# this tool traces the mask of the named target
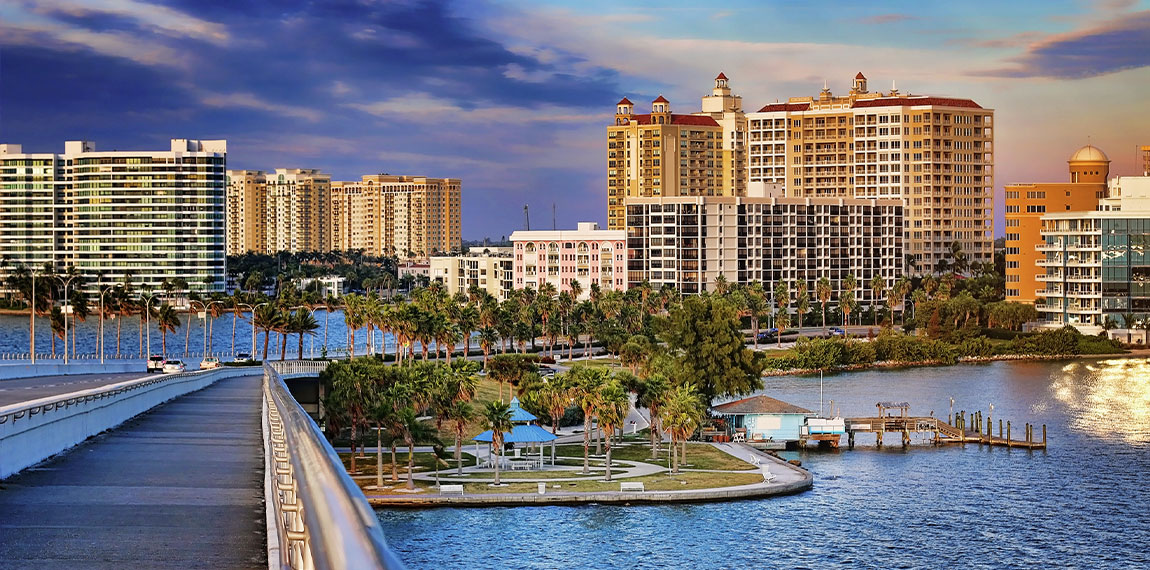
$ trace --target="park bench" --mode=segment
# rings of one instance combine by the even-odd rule
[[[620,492],[644,492],[644,484],[641,482],[620,482]]]
[[[464,486],[460,484],[461,485],[440,485],[440,494],[457,494],[461,496],[464,494]]]

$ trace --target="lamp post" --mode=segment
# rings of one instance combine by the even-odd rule
[[[147,353],[144,358],[148,358],[151,356],[150,333],[150,304],[156,295],[152,294],[150,295],[141,295],[141,298],[146,299],[145,310],[145,314],[146,322],[145,327],[146,335]]]
[[[203,311],[202,323],[203,335],[203,354],[202,356],[206,358],[207,354],[207,333],[206,320],[207,306],[202,301],[190,300],[189,303],[189,308],[194,309],[194,304],[199,303]],[[189,316],[189,322],[190,320],[190,314]]]
[[[210,336],[210,338],[212,345],[207,344],[205,340],[205,357],[209,356],[213,352],[210,347],[210,346],[214,345],[214,330],[212,332],[212,335],[208,335],[208,331],[205,327],[205,335],[206,340]],[[224,305],[218,301],[211,301],[205,304],[205,313],[204,322],[206,327],[208,318],[211,318],[210,311],[210,307],[214,305]],[[212,319],[212,328],[214,329],[214,317]]]
[[[68,322],[68,311],[64,311],[63,317],[64,321],[64,344],[63,348],[64,362],[65,366],[69,363],[68,358],[68,341],[69,337]],[[78,275],[71,275],[65,279],[63,276],[56,275],[55,278],[60,280],[64,286],[64,307],[66,308],[70,307],[68,296],[68,289],[72,281]]]
[[[30,331],[30,339],[31,361],[33,365],[36,361],[35,334],[35,322],[36,300],[36,287],[37,275],[35,270],[31,271],[32,293],[30,303],[31,314],[30,319],[31,326]]]
[[[99,338],[98,342],[100,354],[100,363],[105,364],[105,350],[104,343],[105,339],[104,328],[104,307],[103,300],[106,293],[114,288],[113,286],[104,287],[100,286],[99,306],[100,318],[98,330],[99,330]]]

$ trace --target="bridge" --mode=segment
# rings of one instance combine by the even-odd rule
[[[16,567],[151,568],[261,568],[304,569],[404,567],[387,546],[372,509],[313,420],[292,395],[284,379],[316,377],[327,364],[322,362],[286,361],[255,367],[227,367],[215,370],[139,377],[111,374],[0,381],[0,562]]]

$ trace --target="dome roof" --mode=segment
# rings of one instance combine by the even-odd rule
[[[1077,150],[1070,158],[1068,162],[1109,162],[1110,160],[1104,152],[1097,148],[1091,145],[1087,145]]]

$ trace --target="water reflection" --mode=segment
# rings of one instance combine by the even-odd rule
[[[1112,359],[1093,364],[1075,363],[1067,364],[1053,378],[1051,393],[1065,408],[1070,418],[1069,427],[1096,437],[1105,439],[1120,438],[1128,444],[1143,446],[1150,444],[1150,362],[1144,359]]]

